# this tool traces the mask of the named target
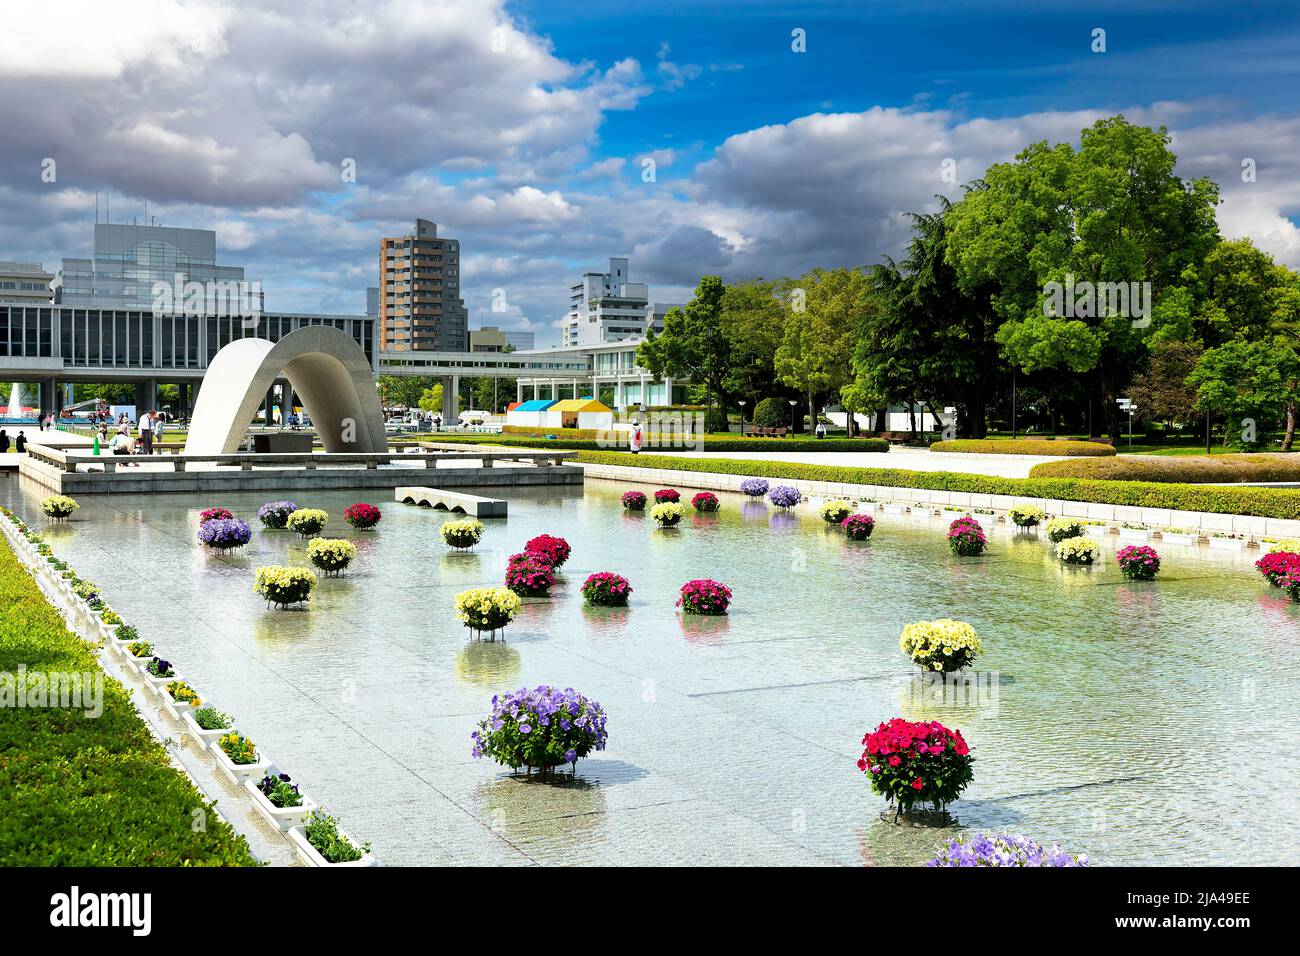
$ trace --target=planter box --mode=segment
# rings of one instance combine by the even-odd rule
[[[908,506],[899,504],[888,503],[883,505],[883,509],[884,513],[892,515],[901,515],[906,514],[908,510]]]
[[[316,867],[372,867],[378,865],[373,853],[366,853],[360,860],[344,863],[330,863],[323,858],[307,840],[304,827],[296,826],[287,831],[290,838],[299,857],[307,866]],[[347,838],[355,847],[362,845],[352,835],[340,828],[338,833]]]
[[[1149,542],[1151,537],[1151,533],[1149,529],[1139,529],[1119,528],[1119,536],[1121,540],[1145,543]]]
[[[1106,538],[1109,533],[1109,527],[1102,525],[1083,525],[1085,534],[1091,537],[1102,539]]]
[[[183,676],[179,672],[175,672],[169,677],[157,677],[147,670],[147,663],[154,658],[146,658],[144,664],[138,667],[141,677],[152,692],[157,696],[170,698],[165,689],[165,685],[173,681],[184,680]]]
[[[251,796],[254,806],[265,819],[282,832],[288,832],[291,828],[304,826],[307,815],[318,806],[309,796],[300,792],[303,802],[301,806],[286,808],[276,807],[261,791],[258,786],[259,780],[249,779],[245,781],[244,786]]]
[[[1214,549],[1237,551],[1243,550],[1246,546],[1246,539],[1242,538],[1228,538],[1208,537],[1210,547]]]
[[[1163,532],[1161,536],[1162,543],[1186,546],[1196,546],[1199,541],[1199,535],[1180,533]]]
[[[159,694],[165,711],[175,720],[181,720],[183,714],[191,711],[197,709],[192,703],[186,702],[179,702],[173,699],[171,695],[166,689],[165,684],[160,688]]]
[[[131,654],[126,643],[117,643],[119,651],[127,669],[141,675],[147,675],[147,663],[152,660],[154,654],[138,657]]]
[[[970,516],[969,512],[952,510],[948,509],[943,509],[941,513],[942,518],[945,522],[950,523],[957,519]]]
[[[101,617],[99,624],[99,629],[100,633],[106,642],[111,646],[114,641],[117,630],[120,625],[112,625],[104,623]]]
[[[252,764],[235,764],[214,741],[210,749],[218,768],[226,778],[237,786],[241,785],[247,780],[252,779],[256,781],[262,779],[270,765],[269,761],[259,750],[256,754],[257,758]],[[231,733],[228,728],[223,733]]]
[[[180,714],[180,719],[186,732],[200,750],[216,749],[216,742],[223,735],[230,732],[232,728],[224,728],[213,730],[205,730],[198,725],[193,716],[194,707]]]

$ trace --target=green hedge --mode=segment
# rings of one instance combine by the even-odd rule
[[[930,446],[932,451],[954,453],[1024,455],[1044,455],[1094,457],[1111,457],[1117,455],[1114,447],[1103,443],[1087,441],[1020,439],[960,439],[935,443]]]
[[[1031,497],[1128,506],[1234,514],[1300,520],[1300,491],[1144,482],[1057,478],[1006,478],[950,472],[924,472],[899,469],[831,466],[767,461],[695,458],[609,452],[580,452],[576,460],[583,462],[707,473],[716,473],[786,479],[835,482],[968,493]]]
[[[834,439],[796,438],[754,438],[720,433],[716,437],[711,434],[705,435],[701,451],[718,452],[752,451],[795,452],[853,452],[884,453],[888,451],[889,442],[876,438]],[[552,439],[514,434],[457,434],[424,435],[420,440],[530,448],[539,448],[588,451],[609,451],[610,446],[591,439],[563,437]],[[626,447],[626,437],[622,437],[620,447]],[[548,434],[559,434],[557,429]]]
[[[1258,454],[1173,457],[1151,456],[1124,456],[1108,459],[1048,462],[1035,465],[1030,472],[1031,477],[1061,477],[1155,482],[1202,483],[1269,482],[1300,482],[1300,455]]]
[[[148,730],[131,704],[129,691],[106,675],[103,682],[103,714],[88,719],[81,709],[0,707],[0,866],[110,866],[256,865],[245,840],[220,819],[184,774],[170,765],[167,753]],[[91,647],[69,631],[6,542],[0,542],[0,673],[16,675],[19,665],[44,673],[102,672]],[[205,829],[194,832],[195,811],[202,811]]]

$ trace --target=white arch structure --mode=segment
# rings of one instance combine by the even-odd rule
[[[241,338],[223,347],[208,365],[191,419],[185,453],[198,455],[229,454],[236,452],[265,395],[280,376],[287,378],[304,406],[327,452],[384,452],[388,451],[382,408],[375,385],[374,374],[362,348],[346,333],[330,326],[307,326],[289,333],[275,343],[260,338]]]

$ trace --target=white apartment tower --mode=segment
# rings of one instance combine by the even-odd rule
[[[646,332],[649,291],[646,284],[629,282],[628,258],[610,258],[608,273],[588,272],[583,274],[581,281],[571,286],[569,311],[563,322],[563,346],[568,347],[595,345],[643,337]]]

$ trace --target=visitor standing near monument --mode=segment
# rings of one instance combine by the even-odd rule
[[[15,440],[15,449],[16,453],[21,454],[25,453],[27,441],[24,432],[20,430]]]
[[[634,420],[633,427],[630,438],[630,449],[633,454],[639,454],[643,441],[641,427],[638,420]]]
[[[143,454],[152,454],[153,421],[151,412],[146,411],[140,418],[138,423],[139,431],[139,443]]]
[[[160,412],[154,412],[152,427],[152,439],[150,445],[151,452],[154,444],[161,444],[165,431],[165,418]]]
[[[0,454],[8,453],[11,443],[6,431],[4,429],[0,429]]]

